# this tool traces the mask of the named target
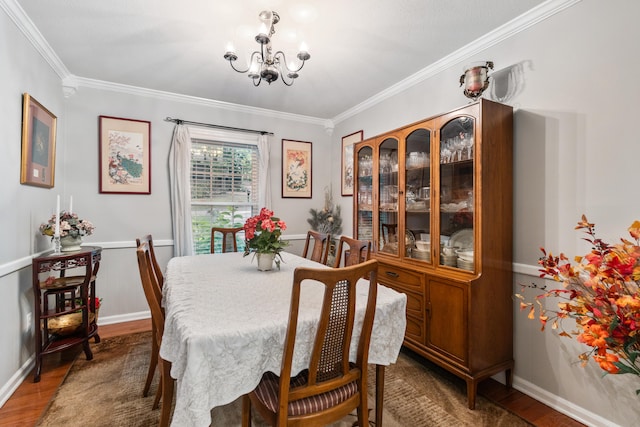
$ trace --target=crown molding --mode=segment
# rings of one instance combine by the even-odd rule
[[[47,62],[58,76],[62,79],[70,76],[70,72],[63,63],[34,24],[21,7],[16,0],[0,0],[0,6],[7,14],[38,52]]]
[[[300,122],[322,126],[326,126],[326,119],[278,111],[215,100],[150,89],[93,79],[75,76],[75,80],[79,87],[85,87],[129,94],[165,100],[218,108],[229,111],[259,115],[268,117]]]
[[[339,123],[365,110],[422,82],[456,64],[500,42],[577,3],[582,0],[549,0],[532,9],[459,49],[399,82],[391,86],[359,104],[332,118],[334,125]]]
[[[245,113],[321,126],[326,130],[333,129],[333,123],[326,119],[248,106],[155,90],[81,77],[71,74],[55,52],[16,0],[0,0],[0,6],[7,14],[38,52],[47,62],[62,81],[62,87],[65,98],[72,96],[76,93],[79,87],[86,87],[160,99],[218,108],[234,112]]]
[[[357,105],[330,119],[319,118],[225,102],[126,85],[75,76],[71,74],[16,0],[0,0],[0,6],[7,14],[62,80],[65,97],[73,96],[79,87],[86,87],[186,103],[223,109],[229,111],[252,114],[322,126],[328,134],[331,134],[335,125],[365,110],[422,82],[456,64],[492,46],[581,1],[582,0],[549,0],[496,29],[386,89]]]

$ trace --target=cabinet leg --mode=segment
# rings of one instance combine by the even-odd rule
[[[505,380],[506,386],[509,390],[510,389],[512,388],[513,376],[513,370],[510,368],[509,368],[505,370]]]
[[[477,384],[476,380],[472,379],[467,379],[466,382],[467,386],[468,408],[473,410],[474,408],[475,410],[475,405],[477,390]]]
[[[94,336],[95,343],[100,343],[101,339],[99,335],[99,334],[96,333]]]

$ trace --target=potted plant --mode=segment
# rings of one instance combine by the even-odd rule
[[[76,213],[61,211],[59,217],[60,242],[63,252],[76,250],[80,250],[80,245],[82,241],[82,236],[92,234],[95,228],[91,221],[80,219]],[[56,223],[56,216],[54,213],[46,223],[41,224],[39,228],[40,232],[44,235],[53,237],[55,233]]]
[[[279,218],[274,216],[274,212],[263,206],[259,215],[253,216],[246,220],[244,227],[246,242],[244,256],[254,253],[258,259],[258,269],[262,271],[272,270],[274,259],[279,269],[282,258],[280,253],[289,243],[281,239],[282,231],[286,230],[286,223]]]

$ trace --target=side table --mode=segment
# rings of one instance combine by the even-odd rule
[[[94,336],[96,343],[100,341],[98,333],[96,305],[95,282],[101,258],[101,247],[93,246],[84,246],[78,251],[58,253],[48,252],[32,260],[32,277],[34,296],[34,309],[36,365],[35,369],[34,382],[39,382],[41,373],[43,356],[70,348],[81,343],[87,360],[91,360],[93,356],[88,340]]]

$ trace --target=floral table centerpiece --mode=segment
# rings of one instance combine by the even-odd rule
[[[628,373],[640,376],[640,336],[638,332],[640,328],[640,221],[635,221],[628,229],[633,242],[621,237],[619,244],[611,245],[596,237],[594,224],[588,222],[584,214],[575,229],[584,230],[588,237],[583,238],[592,245],[592,250],[583,257],[575,257],[575,265],[563,254],[555,256],[541,248],[544,255],[538,262],[542,267],[540,276],[563,282],[563,288],[547,290],[545,286],[528,285],[544,292],[537,296],[535,302],[538,307],[538,318],[542,325],[542,331],[550,321],[554,330],[560,328],[560,335],[567,337],[577,336],[577,340],[592,348],[579,356],[583,366],[587,364],[590,355],[608,374],[623,374]],[[527,301],[520,293],[515,295],[521,300],[520,309],[528,309],[530,319],[535,319],[535,304]],[[544,309],[541,299],[555,297],[560,299],[557,310]],[[575,319],[578,330],[567,333],[562,326],[562,321],[567,318]],[[640,394],[640,388],[635,393]]]
[[[82,242],[82,236],[92,234],[95,227],[91,222],[87,220],[79,219],[77,214],[65,211],[61,211],[57,219],[55,213],[50,217],[47,223],[43,223],[39,228],[40,232],[44,235],[54,237],[56,226],[56,221],[59,221],[60,242],[62,247],[63,252],[79,250]]]
[[[258,215],[253,216],[246,220],[244,227],[246,242],[244,256],[254,253],[258,258],[258,270],[272,270],[273,261],[275,260],[278,268],[280,267],[281,256],[280,253],[288,244],[288,242],[281,240],[282,231],[286,230],[286,223],[275,216],[273,211],[263,207]]]

